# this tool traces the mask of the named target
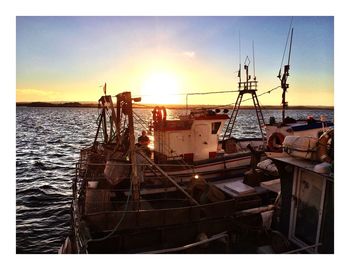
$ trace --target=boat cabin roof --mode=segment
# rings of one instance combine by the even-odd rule
[[[199,110],[201,111],[192,112],[188,115],[183,116],[179,116],[179,119],[168,119],[163,123],[162,130],[166,131],[183,130],[190,130],[194,121],[204,120],[209,122],[221,121],[229,119],[229,117],[226,113],[220,114],[213,112],[215,111],[211,111]],[[160,126],[158,123],[155,123],[155,130],[159,130]]]

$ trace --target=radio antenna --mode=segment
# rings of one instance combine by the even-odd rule
[[[240,30],[239,32],[239,71],[238,73],[239,81],[241,84],[241,45],[240,34]]]
[[[253,55],[253,70],[254,78],[253,76],[255,82],[256,79],[255,68],[255,61],[254,46],[254,41],[252,41],[252,45]]]

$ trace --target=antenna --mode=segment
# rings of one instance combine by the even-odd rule
[[[244,63],[244,68],[246,71],[246,83],[244,87],[244,89],[248,89],[248,83],[250,79],[250,76],[248,70],[250,64],[250,60],[248,56],[247,55]]]
[[[240,34],[240,30],[239,32],[239,71],[238,73],[239,81],[241,84],[241,45]]]
[[[292,27],[291,34],[290,45],[289,49],[288,64],[289,65],[290,65],[290,61],[291,51],[292,45],[293,33],[293,29]]]
[[[253,73],[254,75],[253,80],[255,81],[256,80],[255,67],[255,61],[254,46],[254,39],[252,42],[253,57]]]
[[[106,87],[107,89],[106,82],[103,87],[104,96],[105,94],[106,96]]]
[[[103,84],[105,85],[102,85],[98,86],[103,88],[103,92],[106,97],[106,83]]]

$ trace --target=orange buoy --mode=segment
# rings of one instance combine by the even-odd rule
[[[282,134],[278,132],[274,132],[269,138],[268,141],[268,147],[269,151],[274,152],[282,152],[282,144],[284,140],[285,136]]]
[[[329,154],[328,144],[330,139],[333,139],[334,135],[334,129],[330,129],[328,130],[322,134],[318,141],[318,156],[320,160],[321,161],[330,163],[332,160]]]

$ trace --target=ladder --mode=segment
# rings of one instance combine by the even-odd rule
[[[257,82],[254,77],[254,80],[250,81],[250,76],[248,76],[248,66],[244,66],[247,72],[247,82],[239,82],[239,93],[236,100],[233,110],[227,125],[223,137],[223,141],[224,141],[232,137],[233,128],[240,108],[243,97],[246,94],[250,94],[253,101],[254,106],[258,122],[259,127],[264,144],[266,140],[264,133],[264,129],[265,123],[261,108],[256,94],[257,88]]]

